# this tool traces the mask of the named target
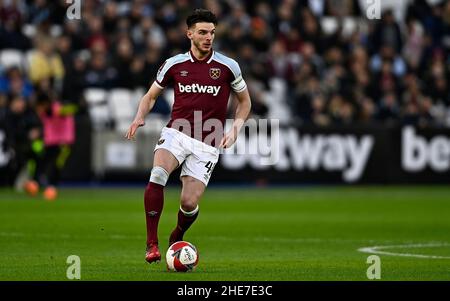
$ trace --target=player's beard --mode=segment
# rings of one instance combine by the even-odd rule
[[[210,48],[207,50],[203,50],[201,47],[201,42],[195,41],[194,40],[194,45],[201,54],[204,55],[208,54],[211,50],[211,48]],[[212,46],[212,43],[211,44]]]

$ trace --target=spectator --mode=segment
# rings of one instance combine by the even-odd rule
[[[404,108],[404,110],[402,116],[402,124],[405,125],[418,126],[419,124],[420,117],[418,104],[414,102],[408,102]]]
[[[36,114],[31,109],[23,96],[17,95],[12,95],[10,98],[6,113],[4,117],[6,132],[8,138],[9,144],[13,151],[11,160],[10,169],[11,174],[10,177],[12,182],[17,188],[21,188],[23,180],[23,176],[18,175],[26,173],[27,161],[31,158],[33,153],[32,150],[33,142],[39,138],[41,133],[39,120]]]
[[[75,106],[75,110],[81,113],[85,112],[85,104],[83,98],[83,90],[86,86],[85,80],[86,76],[86,60],[82,54],[77,54],[73,59],[69,69],[64,79],[62,95],[62,102],[65,104],[71,104]]]
[[[54,83],[53,87],[59,91],[61,87],[63,78],[65,73],[64,66],[61,58],[59,54],[55,52],[53,39],[47,36],[43,35],[36,38],[37,51],[32,55],[29,70],[29,75],[31,82],[35,85],[42,80],[51,79]]]
[[[267,116],[269,109],[264,100],[262,90],[260,86],[261,84],[257,81],[254,80],[250,78],[247,82],[248,86],[249,84],[249,89],[252,103],[251,112],[252,116],[256,119],[268,117]]]
[[[389,45],[385,45],[380,48],[380,52],[375,54],[371,59],[370,65],[372,71],[376,72],[380,71],[384,61],[390,61],[392,65],[392,71],[396,77],[400,77],[404,75],[407,71],[405,62],[403,58],[398,54],[396,54],[394,48]]]
[[[45,23],[49,20],[50,14],[50,4],[45,0],[34,0],[30,6],[28,10],[28,23],[36,25],[39,25]]]
[[[131,72],[130,68],[133,58],[134,53],[133,46],[129,38],[125,36],[118,40],[115,49],[115,53],[113,61],[114,63],[114,67],[117,71],[117,77],[116,82],[118,87],[128,88],[131,89],[134,84],[131,79]]]
[[[30,98],[33,92],[33,88],[31,83],[18,67],[12,67],[6,71],[6,74],[0,76],[0,93],[7,95],[21,96],[27,99]]]
[[[117,70],[113,66],[108,66],[106,57],[102,52],[98,52],[93,54],[89,65],[86,71],[84,80],[86,87],[95,87],[100,88],[107,89],[111,88],[115,86],[117,80],[118,74]]]
[[[384,47],[388,45],[393,48],[395,54],[400,54],[403,44],[400,28],[398,24],[395,20],[392,10],[385,10],[382,15],[381,21],[377,23],[377,24],[370,40],[372,47],[371,47],[374,53],[379,53],[381,47]]]
[[[326,106],[327,104],[324,96],[320,94],[313,96],[313,98],[311,104],[312,109],[311,111],[310,118],[309,122],[316,126],[323,127],[329,126],[331,122],[330,118],[326,111],[327,107]]]
[[[398,94],[400,89],[399,81],[394,74],[392,69],[392,65],[391,61],[387,60],[382,63],[380,71],[374,74],[374,78],[372,88],[374,95],[375,99],[379,99],[384,94],[392,92]]]
[[[165,47],[166,43],[166,38],[164,32],[160,26],[155,23],[153,18],[143,18],[139,24],[132,28],[131,36],[133,43],[136,48],[138,52],[145,52],[148,44],[148,48],[156,48],[161,49]]]
[[[393,125],[399,122],[400,116],[400,110],[399,103],[394,92],[387,92],[381,99],[378,111],[376,115],[376,119],[387,125]]]
[[[271,42],[273,41],[273,36],[264,19],[258,17],[254,17],[251,22],[251,29],[249,37],[250,41],[257,52],[265,52],[269,50]]]
[[[338,17],[351,16],[355,16],[360,15],[360,9],[359,5],[358,0],[325,0],[325,15],[329,15]]]
[[[116,2],[112,1],[107,1],[105,4],[103,18],[103,27],[105,34],[109,37],[107,38],[111,39],[117,31],[117,21],[119,17],[118,6]]]
[[[94,44],[98,43],[103,44],[107,49],[108,45],[108,40],[106,35],[103,31],[103,21],[101,17],[99,16],[95,16],[95,15],[88,19],[87,23],[88,27],[85,40],[85,47],[88,48],[92,48]]]
[[[420,65],[420,61],[422,57],[425,39],[424,36],[424,30],[422,26],[418,20],[414,19],[410,19],[407,23],[407,30],[405,40],[405,45],[403,48],[403,56],[409,68],[413,70],[418,70]]]
[[[143,80],[144,78],[145,87],[149,87],[154,80],[155,75],[163,62],[161,60],[161,51],[159,48],[151,47],[152,46],[148,47],[145,53],[145,57],[144,68],[142,74]]]
[[[297,27],[300,31],[300,35],[304,41],[311,42],[318,53],[321,54],[325,51],[324,43],[322,35],[322,31],[319,23],[316,17],[312,13],[309,9],[305,8],[301,10],[301,16],[298,23]]]
[[[81,22],[80,22],[76,20],[69,20],[71,21],[66,21],[63,26],[63,33],[70,39],[71,51],[75,52],[81,50],[85,48],[84,41],[81,31]]]
[[[28,37],[23,34],[21,28],[23,24],[21,22],[22,18],[19,12],[15,9],[10,10],[3,7],[1,12],[0,12],[2,20],[2,25],[0,28],[0,49],[18,49],[23,51],[27,50],[31,48],[31,42]]]
[[[271,45],[269,53],[267,60],[267,67],[266,69],[270,77],[280,78],[287,82],[292,83],[294,78],[294,67],[288,55],[287,56],[287,51],[284,43],[278,40]]]
[[[16,24],[21,24],[23,21],[23,16],[21,12],[20,5],[19,1],[15,0],[13,1],[3,1],[0,5],[0,20],[2,24],[6,24],[11,21],[15,21]]]
[[[43,151],[37,159],[35,172],[32,180],[28,181],[25,185],[27,192],[31,194],[36,194],[37,190],[43,188],[43,195],[45,199],[51,201],[57,199],[57,187],[59,183],[60,172],[64,165],[70,153],[70,148],[75,140],[75,128],[74,119],[71,112],[66,112],[60,102],[55,99],[51,94],[48,94],[44,91],[39,91],[37,95],[36,106],[36,111],[42,123],[42,138],[44,145]]]
[[[421,85],[418,78],[413,74],[409,74],[405,79],[405,84],[406,88],[404,92],[402,94],[402,102],[405,104],[413,103],[417,105],[423,101],[425,96],[424,95],[420,86]]]
[[[360,105],[360,109],[358,121],[362,122],[362,123],[367,125],[371,125],[375,119],[377,112],[375,102],[370,98],[367,97],[362,99]]]

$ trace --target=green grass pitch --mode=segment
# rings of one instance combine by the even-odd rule
[[[46,202],[41,197],[34,198],[8,190],[0,190],[0,280],[66,280],[67,260],[68,255],[78,255],[81,260],[81,280],[235,280],[239,281],[254,280],[308,280],[368,280],[366,273],[371,263],[366,262],[369,254],[357,250],[363,248],[390,253],[378,255],[381,261],[381,280],[450,280],[450,186],[393,187],[387,186],[372,186],[340,187],[313,186],[293,188],[208,188],[200,204],[200,217],[184,237],[199,249],[200,257],[198,268],[192,273],[167,272],[164,260],[158,265],[149,265],[144,261],[145,241],[145,222],[143,208],[143,188],[62,188],[57,202]],[[175,225],[180,191],[178,187],[167,187],[165,204],[159,230],[161,252],[165,255],[169,233]]]

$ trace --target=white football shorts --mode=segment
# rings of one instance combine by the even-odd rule
[[[182,167],[180,177],[186,176],[190,176],[201,181],[207,186],[213,170],[219,158],[219,149],[202,142],[187,135],[173,128],[163,127],[160,138],[154,150],[165,149],[172,153],[178,161],[180,166]]]

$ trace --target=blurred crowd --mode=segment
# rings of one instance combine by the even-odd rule
[[[450,1],[429,0],[403,1],[402,14],[395,9],[383,9],[380,20],[369,20],[360,0],[276,0],[258,1],[232,0],[178,0],[172,1],[154,0],[120,1],[94,0],[2,0],[0,4],[0,51],[13,49],[21,51],[26,59],[23,65],[0,66],[0,123],[9,130],[9,142],[17,147],[27,148],[30,143],[45,134],[43,116],[66,119],[78,115],[86,114],[87,108],[83,95],[84,89],[92,87],[107,89],[118,87],[129,89],[148,88],[155,78],[157,70],[167,57],[189,50],[190,42],[185,36],[185,18],[194,8],[203,7],[209,9],[217,15],[219,20],[216,33],[215,49],[237,59],[250,89],[253,105],[252,112],[255,117],[268,117],[274,104],[287,106],[286,121],[303,125],[328,126],[341,125],[378,124],[395,125],[410,124],[422,127],[450,127]],[[284,91],[277,99],[270,99],[274,81],[283,83]],[[67,8],[80,9],[80,19],[67,19]],[[344,24],[350,18],[354,23],[350,31]],[[63,140],[56,145],[66,145],[68,141]],[[333,24],[331,30],[323,24]]]

